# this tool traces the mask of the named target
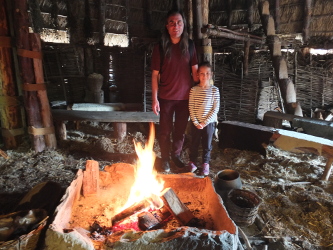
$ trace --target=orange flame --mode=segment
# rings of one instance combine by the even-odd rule
[[[157,173],[154,169],[154,165],[156,156],[153,150],[154,141],[155,133],[155,129],[153,123],[150,123],[150,133],[149,138],[144,147],[140,142],[134,143],[135,149],[138,156],[138,160],[135,167],[135,179],[132,187],[130,193],[129,197],[126,203],[121,210],[123,210],[136,203],[145,199],[149,199],[154,207],[157,208],[162,207],[163,203],[159,196],[164,186],[164,181],[157,178]]]

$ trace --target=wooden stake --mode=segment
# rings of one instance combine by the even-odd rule
[[[328,181],[332,168],[333,160],[333,156],[331,159],[330,157],[327,161],[323,175],[321,179],[325,181]]]

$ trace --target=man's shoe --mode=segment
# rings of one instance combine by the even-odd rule
[[[170,165],[168,160],[163,160],[162,163],[161,169],[162,168],[161,170],[164,172],[170,172]]]
[[[185,165],[181,160],[179,155],[174,155],[176,156],[172,156],[172,159],[175,165],[179,168],[184,168],[185,166]]]
[[[188,170],[193,173],[197,170],[197,166],[193,163],[195,162],[190,161],[188,165]]]
[[[202,166],[202,174],[205,176],[209,175],[209,164],[208,163],[204,163]]]

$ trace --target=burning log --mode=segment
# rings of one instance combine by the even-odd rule
[[[160,221],[156,218],[155,218],[153,214],[149,212],[143,212],[138,215],[138,222],[140,229],[144,230],[144,231],[156,228],[157,227],[160,225]]]
[[[160,228],[168,219],[169,217],[170,219],[171,214],[167,208],[163,207],[162,208],[151,212],[144,212],[138,215],[138,220],[139,228],[144,231],[154,229]]]
[[[161,197],[164,202],[164,204],[174,216],[182,225],[186,225],[192,220],[195,218],[192,213],[187,207],[184,203],[181,202],[181,201],[176,194],[171,188],[167,188],[162,192]]]
[[[132,215],[146,208],[149,208],[151,204],[148,199],[146,199],[139,202],[138,202],[124,210],[113,217],[111,219],[112,225],[123,220]]]

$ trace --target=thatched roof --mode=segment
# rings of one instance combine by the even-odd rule
[[[114,1],[110,0],[100,1],[87,0],[83,1],[74,0],[70,1],[60,0],[28,0],[30,7],[33,26],[36,31],[42,28],[50,28],[58,30],[69,30],[71,34],[71,42],[78,43],[86,42],[87,38],[92,39],[93,43],[98,43],[102,33],[111,34],[120,34],[128,36],[129,39],[136,38],[144,39],[151,38],[158,38],[160,34],[160,30],[163,25],[163,19],[167,11],[172,8],[175,1],[170,0],[130,1]],[[270,13],[274,18],[277,32],[282,38],[294,40],[297,37],[301,37],[305,24],[306,9],[305,4],[306,0],[268,0]],[[209,0],[209,23],[215,26],[227,27],[231,23],[230,29],[248,31],[249,0],[244,0],[232,1],[232,6],[228,6],[228,0]],[[330,42],[333,35],[333,6],[330,0],[312,0],[310,11],[309,33],[310,37],[308,44],[312,46],[321,47],[327,46]],[[262,0],[253,0],[253,24],[251,30],[255,34],[260,34],[261,24],[258,6]],[[185,12],[188,12],[188,5],[190,1],[178,1]],[[99,5],[98,2],[105,2],[104,6]],[[276,6],[276,2],[279,2],[279,6]]]

